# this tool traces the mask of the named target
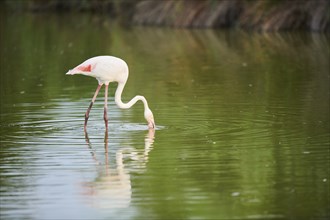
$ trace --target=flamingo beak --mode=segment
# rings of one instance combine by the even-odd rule
[[[148,121],[148,128],[151,129],[155,129],[155,123],[153,119],[152,119]]]

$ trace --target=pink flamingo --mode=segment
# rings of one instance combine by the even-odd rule
[[[119,58],[111,56],[96,56],[85,61],[76,67],[66,73],[66,75],[71,75],[80,74],[93,77],[98,80],[98,86],[90,104],[85,115],[84,131],[86,131],[87,123],[91,109],[101,88],[104,83],[105,85],[104,117],[105,125],[106,129],[108,129],[107,103],[108,95],[108,87],[110,82],[118,82],[118,86],[115,93],[115,102],[119,108],[127,109],[133,106],[137,101],[141,100],[144,105],[144,116],[148,123],[148,128],[155,129],[155,124],[153,114],[151,110],[149,109],[147,101],[143,96],[136,96],[127,103],[122,103],[121,96],[129,74],[128,67],[125,61]]]

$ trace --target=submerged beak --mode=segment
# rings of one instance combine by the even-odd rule
[[[151,129],[155,129],[155,124],[154,120],[150,120],[149,122],[148,120],[148,128]]]

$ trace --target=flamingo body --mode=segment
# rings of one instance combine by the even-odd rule
[[[98,57],[93,57],[85,61],[77,66],[73,69],[68,72],[67,75],[82,74],[88,76],[94,77],[98,80],[99,84],[103,84],[107,85],[111,82],[115,82],[126,83],[129,74],[128,67],[125,61],[119,58],[111,56],[96,56]]]
[[[89,113],[96,98],[98,93],[104,83],[106,87],[105,92],[104,117],[106,128],[108,128],[107,107],[108,86],[110,82],[118,82],[118,86],[115,95],[115,101],[118,107],[125,109],[132,107],[137,101],[141,100],[144,105],[144,116],[148,123],[148,128],[155,128],[154,118],[152,113],[148,106],[147,100],[142,96],[136,96],[131,100],[127,103],[122,103],[121,97],[123,90],[129,75],[128,67],[125,61],[119,58],[111,56],[96,56],[98,57],[93,57],[85,61],[66,73],[66,75],[71,75],[80,74],[93,77],[97,79],[99,84],[96,90],[91,103],[85,115],[85,124],[84,128],[86,132],[87,122],[89,117]]]

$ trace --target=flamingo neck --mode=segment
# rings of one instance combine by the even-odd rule
[[[115,93],[115,102],[119,108],[126,109],[131,108],[136,102],[140,100],[142,101],[144,105],[144,110],[149,109],[147,101],[143,96],[138,95],[133,98],[127,103],[123,103],[121,99],[122,94],[125,84],[126,83],[118,83],[118,85],[117,89]]]

